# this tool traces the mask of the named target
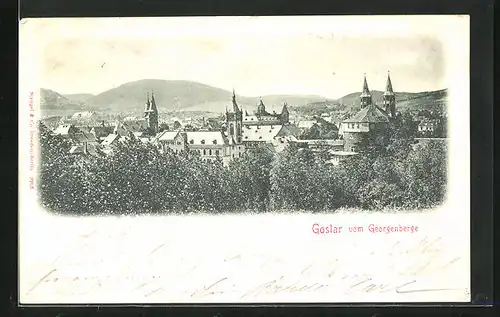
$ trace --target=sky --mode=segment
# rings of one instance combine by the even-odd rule
[[[228,90],[235,89],[239,95],[252,96],[279,94],[321,95],[332,99],[361,90],[364,73],[372,90],[384,90],[389,70],[395,91],[417,92],[447,88],[446,63],[446,37],[436,21],[411,18],[384,19],[330,17],[317,19],[242,18],[172,19],[59,19],[36,21],[40,77],[40,86],[63,94],[78,93],[97,94],[131,81],[143,79],[189,80]]]

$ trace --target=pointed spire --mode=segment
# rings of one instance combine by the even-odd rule
[[[384,94],[387,95],[393,95],[394,93],[391,80],[390,77],[390,73],[388,70],[387,82],[386,86],[386,90]]]
[[[145,110],[143,111],[148,112],[150,108],[150,106],[149,91],[148,93],[147,91],[147,100],[145,106]]]
[[[266,113],[266,111],[265,106],[263,102],[262,97],[260,97],[259,96],[260,100],[259,104],[257,108],[257,113],[261,115],[267,114]]]
[[[238,113],[240,110],[237,104],[236,99],[235,92],[233,88],[232,102],[233,106],[233,111],[236,113]]]
[[[361,105],[361,109],[362,109],[367,106],[372,104],[372,97],[368,87],[366,76],[366,72],[364,75],[363,90],[360,96]]]
[[[371,94],[369,90],[368,83],[367,85],[366,73],[364,73],[364,77],[363,90],[362,95],[368,96],[372,95]]]
[[[156,112],[157,110],[156,103],[154,97],[154,92],[152,89],[151,96],[151,106],[150,108],[151,110]]]

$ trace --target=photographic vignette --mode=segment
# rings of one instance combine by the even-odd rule
[[[20,298],[22,303],[98,303],[377,302],[469,301],[469,219],[468,42],[458,30],[468,32],[468,16],[375,17],[270,17],[98,19],[28,19],[21,24],[20,89]],[[457,29],[436,27],[447,23],[456,23]],[[173,24],[182,26],[174,32],[164,32]],[[88,90],[71,83],[71,75]],[[173,259],[180,271],[166,265]],[[293,246],[292,251],[281,251],[286,246]],[[43,240],[35,233],[44,230]]]

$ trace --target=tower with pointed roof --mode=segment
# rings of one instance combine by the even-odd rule
[[[393,90],[391,79],[390,77],[390,73],[388,72],[386,87],[385,91],[383,95],[383,99],[384,109],[388,115],[392,118],[396,117],[395,116],[396,108],[395,94]]]
[[[158,111],[155,100],[153,91],[151,94],[151,100],[149,97],[149,92],[147,95],[147,101],[145,107],[145,117],[149,129],[152,134],[155,135],[158,133]]]
[[[367,83],[366,74],[364,74],[364,77],[363,90],[360,96],[361,108],[362,109],[366,107],[367,106],[372,104],[372,96]]]
[[[243,115],[242,111],[238,105],[236,99],[235,92],[233,88],[232,103],[232,109],[230,110],[226,109],[226,124],[227,134],[228,138],[232,138],[238,145],[242,142],[242,127]]]
[[[289,115],[288,106],[286,102],[285,102],[282,109],[280,116],[280,118],[281,124],[286,125],[284,124],[289,124]]]
[[[369,90],[365,74],[363,88],[360,98],[361,109],[353,116],[347,119],[342,122],[342,132],[344,139],[344,151],[349,152],[365,151],[365,145],[373,141],[382,145],[386,140],[386,135],[385,131],[388,126],[390,121],[390,117],[386,111],[375,104],[372,100],[372,96]],[[395,103],[392,102],[394,93],[392,91],[392,85],[390,88],[392,95],[388,92],[387,97],[384,94],[384,106],[386,98],[390,102],[386,107],[395,107]]]
[[[264,104],[262,98],[260,98],[259,105],[258,104],[256,115],[259,116],[263,116],[268,115]]]

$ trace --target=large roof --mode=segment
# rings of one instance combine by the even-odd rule
[[[357,114],[352,117],[348,119],[344,120],[344,122],[365,123],[370,123],[389,122],[388,117],[384,110],[381,109],[375,105],[373,104],[367,106],[360,110]]]
[[[73,127],[73,125],[69,124],[61,124],[63,125],[59,125],[54,131],[54,135],[55,134],[67,135]]]
[[[205,144],[205,145],[220,144],[227,144],[228,141],[221,131],[194,131],[192,132],[185,132],[188,144],[200,145]]]
[[[254,126],[249,125],[242,128],[242,141],[272,141],[276,135],[281,131],[282,125],[278,125],[268,126],[266,125]]]
[[[136,120],[128,120],[121,122],[120,121],[114,129],[115,133],[116,133],[117,128],[119,127],[127,131],[134,132],[141,132],[147,128],[148,124],[146,120],[144,119],[140,119]]]
[[[105,146],[112,144],[115,140],[116,139],[120,136],[116,134],[109,134],[102,142],[101,144]]]
[[[317,121],[313,120],[306,120],[302,121],[299,121],[298,123],[298,127],[301,128],[310,128],[315,124],[317,124]]]
[[[169,141],[174,140],[176,136],[181,132],[177,131],[164,131],[158,138],[159,141]]]
[[[71,139],[76,142],[93,142],[97,141],[97,140],[94,134],[83,131],[81,132],[76,133],[72,135],[71,134]]]
[[[281,129],[278,134],[278,136],[282,136],[292,135],[296,137],[298,137],[302,132],[302,130],[300,128],[293,124],[288,124],[290,125],[283,125]]]

